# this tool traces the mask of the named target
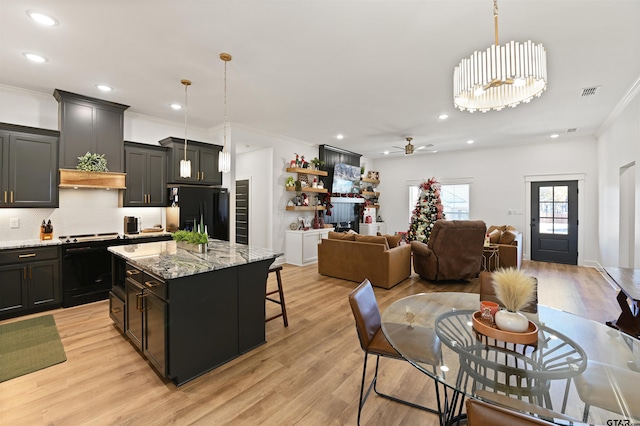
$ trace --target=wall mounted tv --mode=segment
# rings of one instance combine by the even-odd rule
[[[360,167],[350,165],[342,163],[337,163],[334,168],[332,188],[331,189],[332,193],[359,193]]]

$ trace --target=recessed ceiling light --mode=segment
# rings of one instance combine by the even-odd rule
[[[342,140],[344,137],[344,135],[340,134],[339,134],[335,137],[339,140]]]
[[[27,13],[29,17],[40,24],[47,26],[54,26],[58,25],[58,22],[52,17],[43,13],[32,10],[28,10]]]
[[[385,151],[381,154],[386,155],[390,154],[389,153],[389,151]]]
[[[474,142],[474,140],[467,140],[467,144],[473,144]]]
[[[113,90],[110,86],[103,84],[97,84],[96,87],[100,90],[104,92],[109,92]]]
[[[182,105],[176,103],[172,103],[171,105],[170,103],[171,108],[175,110],[180,110],[182,109]]]
[[[33,53],[23,53],[24,56],[28,59],[32,61],[32,62],[41,63],[47,62],[47,59],[40,55]]]
[[[438,117],[438,119],[442,120],[446,120],[448,117],[448,115],[446,114],[440,114]]]
[[[558,138],[559,136],[559,134],[551,134],[550,137],[553,138]]]

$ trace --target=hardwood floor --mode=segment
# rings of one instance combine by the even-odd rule
[[[160,378],[136,350],[116,329],[109,318],[107,301],[33,315],[54,314],[67,356],[66,362],[31,374],[0,383],[0,425],[163,425],[167,424],[320,425],[356,424],[359,391],[363,354],[360,348],[347,298],[348,293],[358,284],[318,275],[316,264],[304,267],[285,265],[282,273],[289,323],[289,328],[283,328],[282,317],[266,323],[266,344],[178,388],[171,382]],[[561,309],[602,322],[616,318],[621,312],[615,300],[617,292],[595,269],[547,263],[525,262],[523,268],[539,279],[539,303]],[[381,360],[380,387],[421,403],[434,404],[433,382],[406,363],[390,360]],[[362,424],[391,425],[436,425],[436,416],[371,395],[363,410]],[[375,289],[381,311],[396,299],[415,293],[439,291],[478,291],[478,285],[465,283],[433,284],[414,275],[391,290]],[[279,308],[276,304],[267,303],[268,313]],[[269,286],[275,288],[275,277],[270,277]]]

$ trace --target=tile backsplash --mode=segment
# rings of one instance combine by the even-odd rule
[[[17,209],[6,208],[0,209],[0,241],[7,241],[33,239],[39,239],[40,226],[43,220],[51,220],[54,231],[54,238],[64,235],[116,232],[123,233],[123,216],[133,216],[140,217],[142,228],[147,228],[157,224],[165,225],[165,208],[155,207],[118,207],[118,191],[114,190],[68,189],[59,189],[59,208],[39,208]],[[11,228],[12,219],[19,219],[19,228]]]

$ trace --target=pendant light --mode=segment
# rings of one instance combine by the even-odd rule
[[[184,110],[185,120],[184,153],[184,158],[180,162],[180,178],[191,178],[191,164],[190,160],[187,160],[187,100],[187,88],[192,84],[190,80],[184,79],[180,81],[184,85],[185,91],[185,95]]]
[[[219,154],[219,162],[218,166],[219,170],[223,173],[228,173],[230,170],[231,161],[231,157],[230,152],[227,151],[226,143],[227,141],[227,128],[228,124],[227,119],[227,62],[232,61],[232,56],[227,53],[221,53],[220,58],[224,63],[224,113],[223,136],[223,150]]]
[[[508,106],[513,108],[522,102],[527,103],[535,97],[539,97],[547,88],[547,71],[546,50],[542,44],[529,41],[522,43],[513,41],[501,46],[498,40],[498,9],[497,0],[494,0],[494,10],[495,44],[483,51],[476,51],[468,58],[463,59],[454,70],[454,77],[453,81],[455,106],[461,110],[486,112],[492,109],[498,111]]]

